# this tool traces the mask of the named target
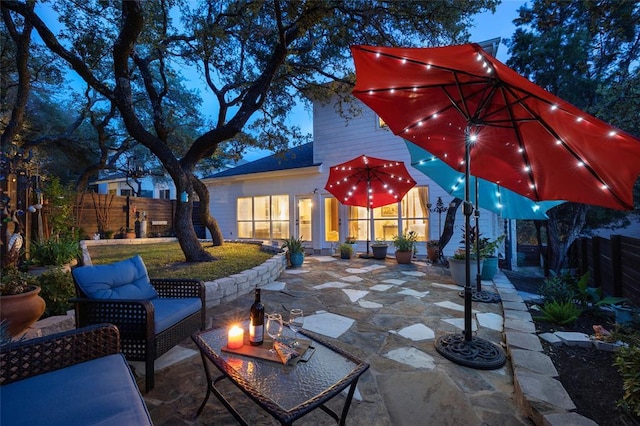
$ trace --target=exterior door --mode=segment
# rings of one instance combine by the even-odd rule
[[[324,214],[322,215],[323,223],[323,239],[322,248],[327,249],[335,249],[338,245],[340,241],[340,230],[339,203],[337,199],[329,195],[323,196],[323,206]]]
[[[312,198],[308,196],[299,196],[297,199],[297,210],[296,227],[297,237],[302,239],[306,242],[312,242],[313,238],[312,219],[313,205]]]

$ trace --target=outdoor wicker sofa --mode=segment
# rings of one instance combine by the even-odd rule
[[[0,347],[0,425],[87,425],[91,424],[112,425],[152,425],[151,418],[125,357],[120,353],[118,328],[109,324],[102,324],[67,331],[39,338],[14,342]]]
[[[149,279],[146,268],[140,256],[111,264],[77,267],[72,272],[78,297],[70,300],[75,303],[76,323],[77,328],[91,324],[108,322],[117,325],[120,333],[122,350],[128,361],[145,361],[145,391],[153,390],[155,360],[162,355],[197,331],[203,330],[205,325],[205,288],[202,281],[190,279]]]

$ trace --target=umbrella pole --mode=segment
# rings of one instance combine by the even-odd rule
[[[466,276],[464,292],[464,305],[465,309],[464,316],[464,327],[465,341],[471,341],[472,337],[472,300],[471,277],[471,248],[470,233],[471,227],[470,222],[470,218],[473,209],[470,199],[470,152],[468,136],[465,145],[465,196],[463,212],[465,217],[465,260]]]
[[[470,200],[470,130],[468,127],[465,133],[465,199],[464,203],[465,227],[466,236],[465,240],[466,268],[466,279],[464,291],[464,334],[456,333],[442,336],[436,340],[436,349],[441,355],[455,363],[468,367],[487,370],[501,368],[506,362],[506,357],[502,349],[487,340],[472,336],[472,294],[470,274],[471,268],[469,230],[470,232],[470,217],[473,212],[473,207]]]
[[[366,248],[366,252],[358,257],[368,259],[372,257],[369,254],[369,250],[370,244],[369,246],[370,234],[371,223],[370,214],[370,203],[369,199],[371,180],[370,173],[367,177],[367,235]]]
[[[472,290],[471,298],[473,302],[494,303],[501,302],[501,296],[497,293],[482,290],[481,277],[481,260],[479,250],[479,238],[480,234],[479,223],[479,218],[480,214],[479,209],[479,189],[478,178],[474,176],[475,184],[475,215],[474,213],[475,220],[475,245],[477,269],[476,274],[476,289]],[[464,291],[460,291],[459,295],[464,298]]]
[[[480,235],[479,226],[479,218],[480,214],[479,209],[479,197],[478,193],[479,189],[478,178],[474,176],[475,186],[475,209],[474,213],[475,223],[475,240],[476,262],[477,266],[476,283],[476,292],[478,293],[482,291],[481,282],[481,259],[479,249],[479,239]]]

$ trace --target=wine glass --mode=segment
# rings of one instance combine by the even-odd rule
[[[283,331],[283,322],[281,314],[267,314],[267,321],[266,325],[267,329],[267,333],[271,338],[274,343],[275,339],[281,335]],[[272,355],[276,353],[275,349],[272,347],[269,351]]]
[[[289,316],[289,327],[294,333],[294,340],[297,339],[297,332],[302,329],[304,321],[303,309],[291,309]],[[299,342],[295,341],[293,346],[299,346]]]

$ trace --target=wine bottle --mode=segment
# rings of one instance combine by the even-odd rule
[[[260,300],[260,289],[255,289],[255,300],[250,309],[250,317],[249,338],[250,344],[255,346],[262,345],[264,337],[264,307]]]

